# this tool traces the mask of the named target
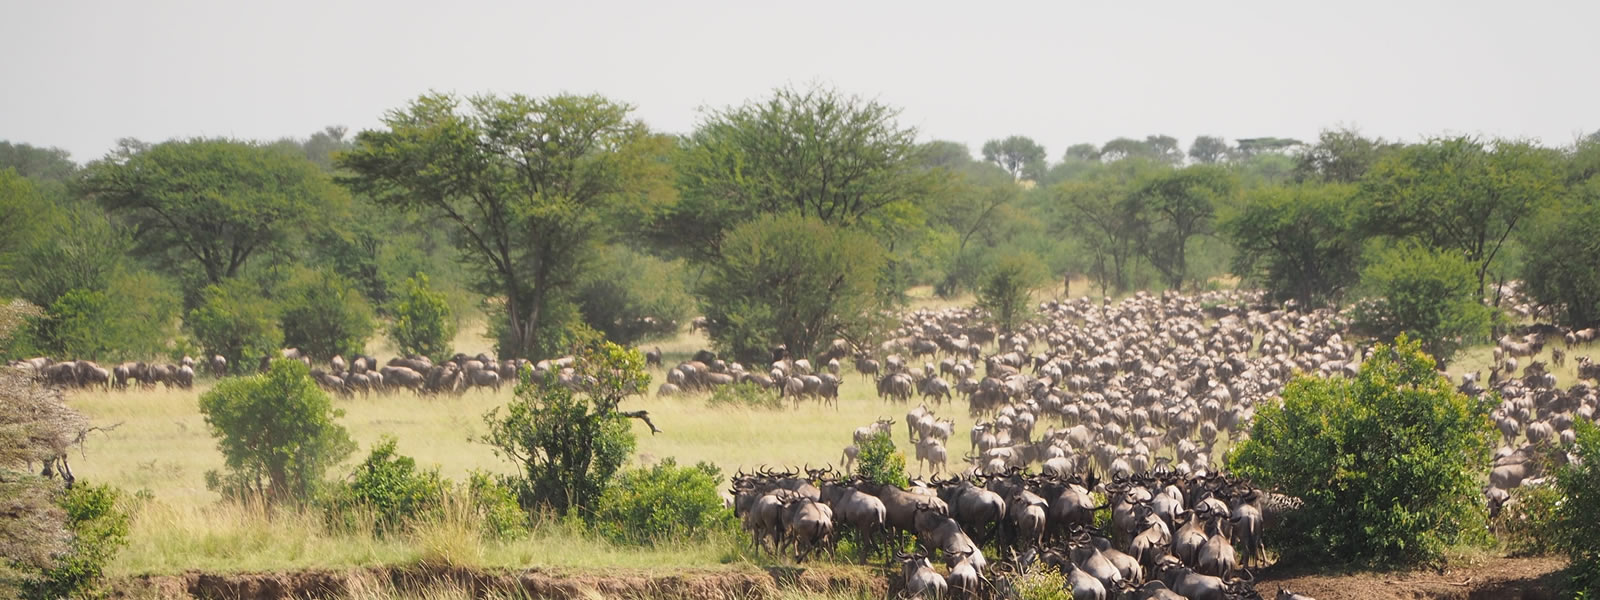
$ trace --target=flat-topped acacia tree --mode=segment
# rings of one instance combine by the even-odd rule
[[[355,149],[340,155],[336,163],[351,174],[340,181],[384,205],[417,212],[449,230],[463,251],[464,265],[474,273],[477,291],[504,300],[506,322],[499,353],[508,357],[534,357],[553,349],[549,339],[540,339],[557,304],[566,300],[596,248],[638,209],[665,190],[667,139],[651,135],[643,123],[630,117],[632,107],[597,96],[475,96],[464,101],[450,94],[427,94],[384,116],[385,128],[358,133]]]

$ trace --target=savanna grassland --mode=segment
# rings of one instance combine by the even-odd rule
[[[175,573],[195,569],[220,572],[264,571],[441,562],[489,567],[542,566],[656,568],[687,566],[717,568],[743,559],[749,542],[729,539],[716,544],[617,547],[588,535],[581,525],[550,518],[539,521],[531,537],[501,542],[478,542],[471,519],[445,519],[410,536],[380,537],[329,531],[318,514],[268,514],[262,507],[226,502],[205,486],[205,472],[224,466],[198,407],[197,398],[214,384],[208,378],[191,390],[73,391],[67,402],[110,431],[95,432],[73,464],[80,478],[113,485],[138,496],[129,546],[111,564],[112,575]],[[878,401],[869,382],[848,371],[837,409],[810,402],[781,410],[708,405],[706,396],[635,397],[621,407],[627,410],[647,409],[663,434],[652,436],[642,423],[633,424],[638,444],[630,464],[644,466],[671,456],[680,464],[715,463],[724,473],[767,466],[837,465],[854,428],[884,416],[897,420],[896,439],[909,453],[903,422],[907,406]],[[461,395],[420,396],[407,392],[335,400],[343,424],[363,451],[384,436],[398,438],[400,452],[458,482],[475,470],[509,474],[513,468],[478,439],[487,431],[482,415],[512,397],[511,385],[497,392],[474,390]],[[707,344],[702,334],[686,334],[660,344],[669,362]],[[971,426],[964,411],[939,411]],[[473,340],[463,334],[457,347],[472,348]],[[658,382],[665,371],[653,368],[651,375]],[[334,473],[348,472],[354,457]],[[949,466],[959,469],[958,452]]]
[[[107,431],[93,433],[74,462],[78,476],[110,484],[137,496],[129,545],[109,566],[112,575],[170,574],[186,571],[241,572],[437,563],[489,567],[545,567],[657,569],[684,567],[720,569],[750,563],[748,540],[719,538],[714,543],[621,547],[593,537],[580,524],[549,517],[538,519],[531,536],[505,541],[479,541],[474,520],[463,511],[447,511],[447,517],[405,536],[381,537],[328,529],[318,513],[268,512],[261,507],[223,501],[205,486],[205,473],[224,464],[197,406],[197,397],[213,384],[207,379],[191,390],[73,391],[67,401]],[[903,417],[909,406],[878,400],[870,382],[846,368],[840,402],[836,408],[810,401],[778,410],[708,404],[706,395],[632,397],[621,409],[648,410],[662,433],[652,436],[645,424],[633,422],[637,446],[630,465],[648,465],[669,457],[681,464],[714,463],[725,473],[767,467],[837,464],[854,428],[884,416],[897,420],[893,438],[907,457],[908,474],[927,473],[912,459]],[[459,482],[474,470],[508,474],[514,469],[479,440],[486,430],[482,415],[512,397],[511,385],[497,392],[475,389],[461,395],[417,396],[408,392],[336,399],[343,424],[364,451],[386,435],[399,439],[399,451]],[[932,408],[957,422],[947,470],[960,470],[972,418],[954,404]],[[685,333],[659,344],[669,365],[707,343],[700,333]],[[1488,369],[1491,347],[1472,348],[1452,365],[1452,374]],[[1574,368],[1571,360],[1563,367],[1551,367],[1562,381],[1572,381]],[[462,334],[459,347],[471,348],[477,340]],[[665,371],[655,367],[651,376],[659,382]],[[335,473],[349,472],[353,457]],[[1550,348],[1534,359],[1549,361]]]

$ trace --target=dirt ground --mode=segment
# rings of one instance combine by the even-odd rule
[[[1542,600],[1553,598],[1554,574],[1566,565],[1565,559],[1546,557],[1528,558],[1489,558],[1475,564],[1446,569],[1399,573],[1302,574],[1269,569],[1258,575],[1257,591],[1265,598],[1271,599],[1280,588],[1322,600],[1414,600],[1431,599],[1467,600]]]
[[[112,597],[130,600],[276,600],[359,597],[372,588],[415,590],[444,586],[469,592],[471,597],[502,596],[572,600],[598,598],[720,600],[774,598],[780,591],[880,598],[889,598],[890,584],[881,574],[865,569],[843,567],[822,569],[773,568],[768,570],[605,573],[534,569],[518,572],[418,568],[219,575],[195,573],[181,575],[125,578],[112,583]],[[1490,558],[1476,564],[1437,571],[1394,573],[1312,574],[1265,570],[1257,576],[1257,590],[1264,598],[1271,599],[1281,588],[1322,600],[1545,600],[1553,597],[1553,575],[1566,564],[1558,558]]]

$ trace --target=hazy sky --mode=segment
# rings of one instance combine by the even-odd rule
[[[1600,2],[1407,2],[1403,1],[1123,2],[615,2],[210,1],[197,2],[1,0],[0,139],[66,148],[79,162],[99,158],[122,136],[154,141],[194,135],[260,139],[307,135],[329,124],[374,128],[381,114],[426,91],[525,93],[595,92],[636,105],[638,116],[660,131],[691,131],[701,106],[718,107],[763,97],[775,86],[820,82],[904,108],[901,122],[918,127],[924,138],[963,141],[975,150],[987,139],[1022,133],[1044,144],[1055,161],[1069,144],[1164,132],[1188,143],[1196,134],[1312,138],[1323,128],[1353,124],[1369,135],[1408,139],[1444,132],[1535,138],[1563,145],[1600,124]]]

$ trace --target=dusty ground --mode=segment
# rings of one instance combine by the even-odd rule
[[[1490,558],[1476,564],[1450,568],[1441,572],[1433,570],[1404,573],[1303,574],[1268,569],[1258,576],[1257,590],[1266,598],[1272,598],[1280,587],[1321,600],[1411,600],[1415,599],[1486,600],[1541,600],[1553,598],[1554,574],[1566,565],[1564,559],[1546,557],[1529,558]]]
[[[519,597],[570,600],[599,598],[719,600],[809,596],[889,598],[890,585],[880,571],[832,566],[821,569],[784,569],[729,571],[619,571],[597,572],[536,568],[518,572],[457,569],[365,569],[258,574],[216,575],[195,573],[173,576],[130,577],[114,581],[112,597],[133,600],[274,600],[367,597],[372,587],[413,591],[444,586],[461,591],[465,597]],[[1491,558],[1477,564],[1438,571],[1399,573],[1309,574],[1266,570],[1259,575],[1257,589],[1264,598],[1272,598],[1280,587],[1321,600],[1411,600],[1434,599],[1467,600],[1539,600],[1553,598],[1553,574],[1564,566],[1564,560],[1553,558]]]

